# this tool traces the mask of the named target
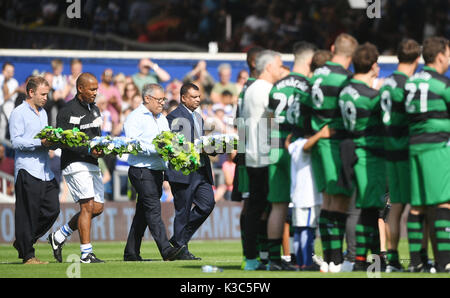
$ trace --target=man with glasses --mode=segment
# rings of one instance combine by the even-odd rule
[[[148,226],[153,238],[156,243],[160,253],[164,260],[172,261],[178,256],[184,247],[173,248],[169,242],[166,232],[166,228],[161,217],[161,206],[160,199],[162,195],[163,171],[167,168],[167,164],[158,154],[152,142],[157,135],[163,131],[170,131],[167,119],[162,113],[163,107],[165,100],[163,87],[157,84],[146,84],[142,91],[143,102],[139,107],[129,114],[124,124],[125,136],[131,138],[138,140],[142,146],[142,151],[136,155],[129,155],[128,162],[130,166],[128,173],[131,183],[135,188],[138,195],[136,207],[136,212],[129,233],[126,246],[124,252],[124,261],[142,261],[140,254],[140,249],[143,236],[145,231]]]

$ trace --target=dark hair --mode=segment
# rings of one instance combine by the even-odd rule
[[[437,57],[439,53],[441,53],[445,54],[446,49],[449,45],[449,40],[443,37],[428,37],[423,43],[423,48],[422,53],[425,64],[429,64],[435,62],[436,58]]]
[[[4,62],[2,66],[2,71],[7,67],[5,66],[11,65],[9,66],[13,66],[13,64],[9,62]]]
[[[182,96],[187,94],[190,89],[194,89],[194,90],[198,91],[200,90],[198,86],[192,83],[188,82],[189,83],[184,83],[180,89],[180,101],[182,97]]]
[[[172,101],[171,99],[168,103],[168,107],[170,108],[173,107],[177,107],[179,104],[177,100],[172,99]]]
[[[331,60],[332,58],[332,52],[328,50],[319,50],[315,52],[312,58],[311,64],[310,68],[313,73],[317,68],[318,68],[324,65],[326,62]]]
[[[29,92],[32,90],[35,92],[40,85],[50,86],[48,82],[43,77],[39,76],[32,76],[27,79],[26,90],[27,95],[30,96]]]
[[[400,63],[413,63],[421,54],[421,48],[419,44],[415,40],[406,38],[401,41],[398,47],[397,52],[397,56]]]
[[[293,44],[293,53],[295,56],[300,55],[301,55],[305,52],[310,52],[310,51],[314,52],[318,49],[317,48],[314,44],[304,41],[299,41]]]
[[[232,92],[228,90],[224,90],[221,94],[223,96],[233,96]]]
[[[377,62],[379,55],[379,53],[375,45],[367,42],[359,46],[358,46],[354,53],[352,58],[354,67],[355,73],[365,73],[369,72],[373,64]]]
[[[247,55],[246,58],[247,64],[250,70],[253,70],[252,61],[254,61],[255,60],[257,55],[264,50],[264,48],[259,46],[255,46],[251,48],[247,51]]]

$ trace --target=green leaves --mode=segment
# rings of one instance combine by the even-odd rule
[[[195,147],[191,142],[186,142],[184,135],[179,133],[175,133],[168,131],[164,131],[155,137],[152,143],[155,146],[156,150],[163,159],[164,160],[170,162],[170,163],[176,171],[181,171],[184,175],[188,175],[192,172],[196,171],[200,163],[200,156]]]
[[[82,132],[76,127],[71,130],[64,130],[61,128],[54,128],[51,126],[46,126],[33,138],[38,139],[45,139],[58,145],[66,146],[71,147],[87,146],[88,144],[89,138],[86,134]]]

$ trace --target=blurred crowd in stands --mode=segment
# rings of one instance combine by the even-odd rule
[[[218,41],[220,52],[244,52],[253,45],[258,45],[285,53],[290,52],[293,44],[297,39],[311,42],[322,48],[328,48],[339,33],[346,32],[353,35],[361,42],[369,41],[378,45],[381,54],[391,54],[401,38],[409,37],[420,41],[429,36],[437,35],[450,37],[450,20],[449,0],[398,0],[392,1],[380,0],[381,18],[369,18],[365,9],[351,9],[349,0],[163,0],[77,0],[81,5],[81,17],[69,19],[66,13],[68,6],[75,1],[43,0],[2,0],[0,4],[0,18],[12,23],[28,25],[32,27],[45,26],[54,26],[86,30],[98,34],[111,33],[145,43],[160,42],[181,42],[206,47],[209,41]],[[231,33],[226,33],[227,15],[231,23]]]
[[[167,115],[180,104],[180,88],[184,82],[192,82],[199,86],[201,93],[201,111],[205,121],[205,130],[208,134],[221,133],[236,133],[234,126],[234,119],[238,96],[249,75],[247,70],[233,70],[231,65],[227,63],[220,64],[217,69],[219,80],[216,81],[208,71],[206,61],[200,60],[183,78],[172,78],[170,74],[157,64],[146,58],[140,60],[137,66],[138,71],[134,74],[130,75],[115,72],[110,68],[105,68],[98,80],[99,82],[96,104],[99,108],[103,119],[102,134],[118,136],[124,135],[123,124],[129,113],[140,105],[142,101],[141,90],[145,84],[154,83],[164,83],[166,91],[166,100],[163,113]],[[39,73],[50,83],[51,88],[45,108],[48,115],[49,124],[56,128],[56,116],[58,112],[69,100],[73,99],[76,93],[75,84],[78,77],[83,71],[83,62],[79,59],[72,59],[70,65],[66,65],[59,59],[52,59],[51,64],[52,72]],[[26,81],[18,82],[14,77],[15,66],[11,63],[5,62],[2,66],[0,77],[0,143],[8,144],[9,137],[8,120],[13,109],[22,103],[26,96],[25,89]],[[105,187],[105,197],[110,200],[117,199],[117,192],[114,196],[114,184],[118,185],[120,196],[135,199],[135,194],[127,176],[128,167],[127,156],[106,155],[100,161]],[[214,188],[216,200],[224,199],[230,199],[232,189],[235,163],[232,162],[233,154],[220,154],[211,158],[215,176],[215,184]],[[62,177],[59,158],[60,150],[50,151],[52,169],[61,185],[61,201],[68,201],[69,194]],[[13,150],[7,146],[0,146],[0,171],[13,176],[14,170]],[[164,183],[163,201],[170,201],[172,197],[168,183]],[[12,195],[14,190],[13,185],[8,185],[7,194]],[[70,67],[70,75],[63,75],[64,67]],[[122,174],[115,176],[114,172]]]

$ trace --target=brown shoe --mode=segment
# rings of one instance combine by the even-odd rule
[[[50,262],[42,261],[40,260],[34,257],[29,259],[28,260],[23,262],[23,264],[47,264]]]

